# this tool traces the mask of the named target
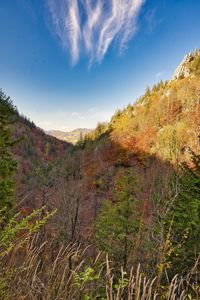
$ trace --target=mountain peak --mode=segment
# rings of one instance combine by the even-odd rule
[[[192,52],[191,52],[184,57],[182,61],[176,69],[172,77],[172,80],[188,77],[189,76],[198,69],[200,69],[200,51],[199,49]]]

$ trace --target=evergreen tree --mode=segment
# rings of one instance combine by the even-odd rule
[[[12,138],[10,129],[9,124],[14,115],[15,110],[10,99],[11,98],[6,97],[4,93],[0,89],[0,209],[5,209],[7,210],[12,207],[13,202],[14,184],[13,176],[16,170],[17,164],[12,155],[11,150],[15,142]]]
[[[175,248],[175,255],[172,256],[173,266],[173,272],[182,273],[186,272],[194,266],[195,260],[200,254],[200,155],[196,154],[191,151],[192,158],[191,160],[191,164],[186,163],[182,164],[182,170],[183,172],[180,183],[180,192],[178,196],[173,204],[172,208],[167,218],[168,218],[167,224],[172,221],[171,236],[172,234],[172,242]],[[174,267],[177,266],[177,269]]]
[[[84,146],[84,137],[82,132],[80,132],[80,136],[78,141],[77,142],[77,146],[82,147]]]
[[[138,208],[138,201],[135,197],[136,180],[131,171],[127,171],[124,175],[119,177],[116,181],[115,186],[113,192],[113,201],[108,200],[103,203],[101,209],[96,225],[96,239],[98,248],[102,251],[106,252],[113,261],[117,264],[122,265],[126,267],[128,262],[130,261],[131,254],[133,254],[136,246],[136,238],[140,225],[140,211]]]

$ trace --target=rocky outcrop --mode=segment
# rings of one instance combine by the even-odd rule
[[[192,72],[193,71],[192,66],[192,62],[194,61],[195,57],[196,56],[200,56],[200,50],[196,50],[194,53],[190,53],[185,56],[183,60],[180,64],[176,69],[173,75],[172,80],[188,77]]]

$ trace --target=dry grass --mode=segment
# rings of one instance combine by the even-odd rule
[[[176,299],[184,300],[187,299],[198,299],[198,284],[191,280],[191,274],[185,278],[181,278],[177,275],[167,284],[156,288],[156,278],[147,278],[143,273],[139,265],[136,271],[132,268],[127,274],[123,269],[119,270],[112,269],[112,264],[107,257],[103,259],[103,255],[99,255],[93,262],[88,258],[87,249],[83,250],[75,245],[70,245],[66,247],[61,246],[58,250],[54,250],[55,245],[44,242],[38,247],[38,235],[28,241],[26,247],[18,248],[17,252],[13,251],[8,257],[1,260],[0,299],[17,300],[23,299],[32,300],[59,300],[64,299],[68,300],[75,299],[98,299],[117,300],[124,299],[133,300]],[[197,263],[193,272],[197,272],[198,262]]]

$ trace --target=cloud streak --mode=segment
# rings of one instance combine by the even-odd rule
[[[51,14],[53,25],[53,29],[60,40],[64,49],[70,53],[73,64],[77,63],[79,58],[82,53],[87,53],[90,63],[97,62],[101,63],[108,50],[112,43],[117,40],[119,52],[122,53],[127,46],[128,41],[133,37],[136,31],[138,17],[145,0],[46,0]]]

